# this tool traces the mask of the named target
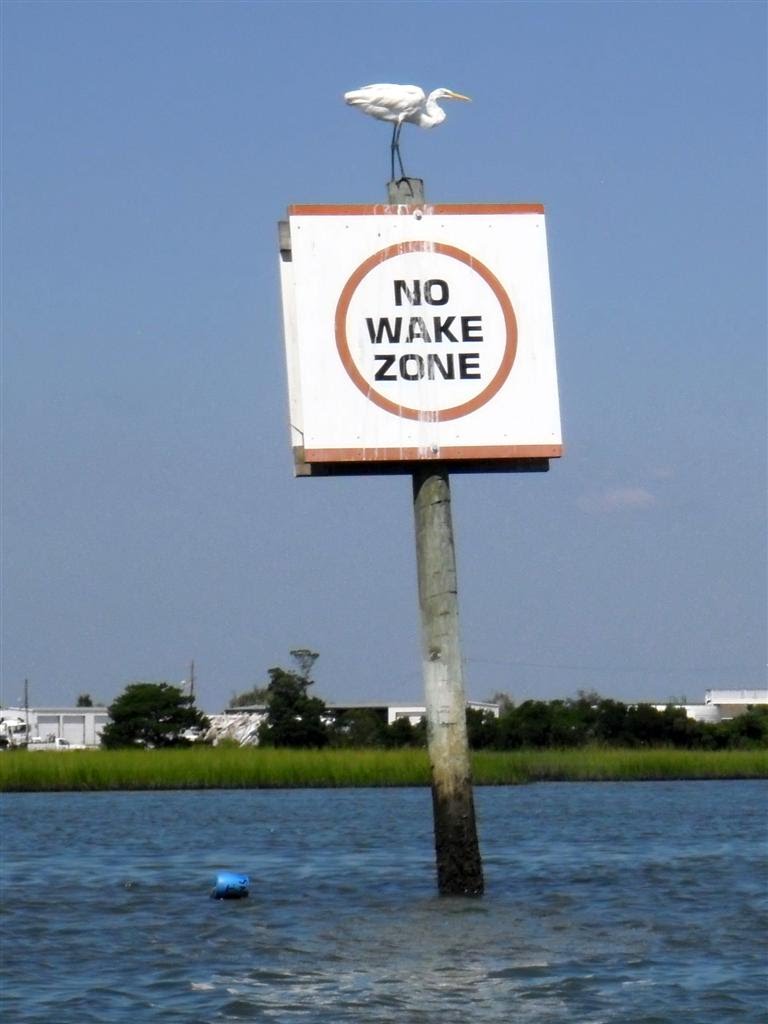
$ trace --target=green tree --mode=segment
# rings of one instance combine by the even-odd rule
[[[93,701],[89,693],[82,693],[78,695],[76,707],[93,707]]]
[[[498,719],[491,711],[467,707],[466,720],[468,742],[470,749],[482,749],[494,747],[498,739]]]
[[[397,748],[402,747],[421,747],[426,746],[426,736],[427,732],[426,717],[422,716],[418,723],[414,725],[408,717],[397,718],[387,728],[385,736],[385,743],[387,747]]]
[[[722,737],[722,744],[731,748],[748,747],[768,747],[768,706],[754,706],[750,705],[745,713],[720,723],[717,728]]]
[[[108,709],[110,720],[103,731],[101,740],[103,747],[112,748],[139,746],[152,747],[186,746],[189,742],[181,734],[189,728],[207,729],[211,723],[194,705],[194,698],[184,694],[180,688],[167,683],[138,682],[129,685]]]
[[[248,690],[244,691],[239,694],[232,696],[230,703],[231,708],[255,705],[261,705],[266,704],[268,697],[268,687],[261,687],[255,686]]]
[[[619,745],[626,742],[627,728],[626,724],[628,707],[622,702],[611,699],[602,699],[597,706],[594,730],[595,739],[599,742],[609,745]]]
[[[313,666],[320,655],[304,647],[299,649],[294,649],[289,652],[299,669],[298,675],[311,686],[310,674]]]
[[[386,716],[371,708],[361,708],[359,709],[350,709],[345,712],[337,713],[331,728],[330,742],[332,746],[353,748],[368,747],[382,747],[386,745],[387,733],[387,727]]]
[[[270,681],[267,687],[267,711],[265,720],[259,728],[259,742],[265,745],[277,747],[325,747],[329,741],[329,730],[324,720],[328,714],[325,703],[321,699],[309,696],[308,689],[313,683],[308,674],[318,656],[305,648],[289,652],[297,664],[299,670],[290,671],[277,666],[269,670]]]
[[[534,747],[545,747],[549,745],[552,735],[553,709],[548,702],[529,700],[516,707],[511,707],[505,712],[501,713],[498,727],[500,745],[505,748]]]

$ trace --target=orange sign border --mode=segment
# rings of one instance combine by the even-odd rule
[[[309,464],[345,463],[372,464],[383,462],[408,464],[425,461],[467,463],[478,461],[499,461],[558,458],[562,456],[563,448],[561,444],[540,444],[536,445],[468,446],[444,446],[435,451],[416,447],[396,448],[331,448],[301,449],[301,462]]]
[[[419,240],[399,243],[380,250],[367,259],[353,272],[341,292],[335,314],[335,337],[337,350],[348,376],[365,397],[379,407],[402,418],[418,420],[428,416],[436,422],[447,421],[465,416],[481,407],[497,394],[506,381],[513,366],[517,350],[517,320],[510,300],[497,278],[484,264],[463,250],[443,243]],[[496,374],[486,387],[470,401],[442,410],[420,410],[400,405],[378,393],[360,372],[350,352],[346,328],[347,313],[353,296],[359,284],[369,272],[395,256],[424,251],[439,253],[455,259],[477,272],[492,290],[501,308],[506,330],[504,354]]]

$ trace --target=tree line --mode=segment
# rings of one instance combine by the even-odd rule
[[[594,745],[629,747],[671,746],[676,748],[713,750],[768,746],[768,707],[756,707],[731,720],[715,724],[690,720],[684,709],[670,705],[661,711],[648,704],[627,704],[582,690],[575,698],[547,701],[527,700],[517,706],[506,694],[496,695],[501,710],[498,716],[487,710],[467,708],[468,741],[471,749],[510,750],[525,748],[568,748]],[[233,698],[233,707],[256,703],[265,705],[265,717],[259,728],[259,743],[267,746],[297,748],[347,747],[417,747],[426,745],[426,720],[413,725],[407,717],[388,724],[383,714],[372,709],[353,709],[333,713],[322,699],[310,694],[311,672],[318,655],[307,649],[291,650],[294,668],[270,668],[268,684]],[[110,718],[101,738],[105,748],[141,745],[155,747],[186,745],[207,729],[210,723],[181,689],[166,683],[132,683],[108,709]]]
[[[768,707],[754,707],[733,719],[717,723],[700,722],[688,717],[684,708],[671,705],[661,710],[649,704],[628,704],[591,693],[581,693],[576,698],[547,701],[528,700],[518,705],[503,699],[498,718],[487,711],[467,709],[468,742],[473,749],[567,748],[597,745],[621,747],[641,747],[664,746],[686,749],[716,750],[768,746]]]

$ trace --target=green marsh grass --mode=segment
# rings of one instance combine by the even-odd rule
[[[474,776],[477,785],[509,784],[519,781],[531,782],[550,781],[638,781],[691,779],[768,778],[768,750],[689,751],[670,748],[624,748],[587,747],[570,749],[521,750],[504,752],[482,751],[473,754]]]
[[[45,752],[7,751],[0,755],[0,791],[120,790],[238,788],[360,787],[426,785],[430,779],[426,752],[422,750],[389,751],[373,749],[355,750],[293,750],[269,748],[206,747],[181,749]]]
[[[292,750],[268,748],[202,747],[185,749],[45,752],[8,751],[0,752],[0,791],[72,791],[169,789],[304,788],[422,786],[429,785],[429,765],[425,749]],[[566,750],[481,751],[473,754],[473,774],[476,785],[505,785],[544,781],[631,781],[673,779],[768,778],[768,750],[687,751],[664,748],[638,749],[592,747]]]

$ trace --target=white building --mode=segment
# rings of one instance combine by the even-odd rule
[[[675,705],[684,709],[688,717],[695,720],[714,724],[732,719],[746,712],[750,707],[768,705],[768,688],[764,689],[714,689],[706,690],[704,704],[693,704]],[[659,710],[663,710],[668,705],[653,705]]]
[[[768,688],[763,689],[712,689],[705,691],[705,704],[713,704],[723,707],[743,708],[752,705],[763,705],[768,704]]]
[[[65,740],[72,746],[99,747],[101,734],[108,721],[108,709],[104,706],[88,707],[0,708],[0,737],[4,736],[10,746],[16,746],[25,742]]]

